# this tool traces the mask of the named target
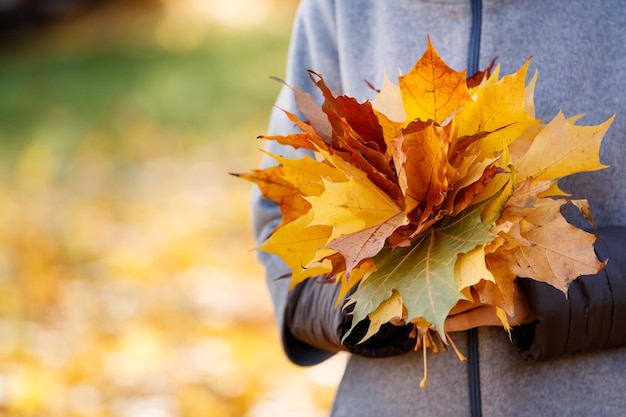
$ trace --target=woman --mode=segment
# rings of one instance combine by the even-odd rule
[[[626,267],[626,189],[621,183],[626,177],[626,74],[626,10],[620,1],[462,0],[433,1],[417,0],[303,0],[296,17],[289,54],[287,84],[303,88],[321,100],[306,71],[310,69],[322,75],[329,86],[360,100],[373,98],[375,93],[364,81],[380,87],[384,74],[406,73],[425,49],[428,35],[444,61],[457,70],[483,68],[496,56],[504,74],[516,72],[532,55],[530,74],[537,68],[540,74],[535,92],[536,115],[549,121],[561,108],[567,117],[587,113],[579,124],[597,125],[618,113],[601,147],[601,160],[612,168],[563,179],[559,185],[575,197],[588,199],[600,238],[595,247],[601,259],[610,258],[606,268],[599,275],[579,278],[572,285],[567,299],[548,285],[520,279],[521,292],[517,308],[527,324],[515,327],[513,344],[501,327],[490,327],[495,318],[487,312],[475,311],[448,318],[446,326],[455,333],[451,335],[463,353],[479,348],[469,367],[451,353],[429,356],[429,385],[421,391],[418,387],[423,371],[420,355],[407,353],[415,343],[406,327],[387,326],[365,344],[339,343],[351,318],[333,307],[336,287],[307,280],[288,293],[288,280],[275,279],[290,271],[277,257],[261,253],[286,353],[291,360],[302,365],[316,364],[342,349],[353,352],[334,402],[332,416],[368,416],[497,415],[531,416],[582,415],[622,416],[626,405]],[[256,235],[259,242],[267,238],[281,218],[277,206],[255,195],[253,202]],[[280,110],[273,113],[268,134],[287,135],[295,129]],[[276,107],[297,113],[291,90],[282,89]],[[271,148],[272,152],[292,157],[303,157],[291,148]]]

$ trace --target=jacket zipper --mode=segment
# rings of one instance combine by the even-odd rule
[[[468,66],[467,71],[470,76],[477,72],[479,70],[480,44],[482,21],[482,0],[471,0],[471,8],[472,18],[468,58]]]
[[[470,413],[471,417],[482,417],[481,391],[480,382],[479,356],[478,335],[477,329],[473,328],[468,331],[468,376],[470,407]],[[480,44],[482,21],[482,0],[471,0],[471,9],[472,17],[467,70],[469,75],[472,75],[479,70]]]
[[[470,413],[471,417],[482,417],[481,391],[480,382],[479,359],[478,332],[476,327],[472,329],[468,330],[468,378],[469,387]]]

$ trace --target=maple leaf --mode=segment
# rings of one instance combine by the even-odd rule
[[[469,101],[470,97],[467,86],[465,72],[458,72],[449,67],[440,57],[428,38],[427,49],[422,57],[417,63],[406,75],[399,77],[399,83],[404,107],[408,121],[419,119],[423,121],[431,119],[439,123],[443,122],[450,114]]]
[[[333,131],[338,138],[350,136],[342,135],[344,129],[348,128],[355,133],[360,143],[368,146],[380,153],[384,154],[386,147],[381,126],[370,102],[368,101],[360,103],[354,98],[343,95],[335,95],[326,84],[321,76],[313,71],[309,71],[310,75],[319,89],[321,90],[325,100],[322,106],[322,110],[327,114],[330,122],[333,127]]]
[[[325,142],[329,142],[332,134],[332,127],[326,114],[319,107],[312,96],[300,88],[291,86],[281,79],[276,77],[271,77],[271,78],[289,88],[294,92],[294,96],[297,106],[312,127],[320,136]]]
[[[431,214],[435,207],[441,204],[445,197],[448,186],[446,171],[448,163],[446,156],[448,143],[445,133],[442,128],[430,124],[425,127],[414,132],[408,131],[401,136],[395,143],[400,148],[395,153],[403,156],[394,158],[396,162],[396,169],[400,171],[398,175],[406,184],[404,188],[407,210],[410,214],[414,207],[420,207],[421,218],[425,219]],[[420,181],[412,180],[419,177]]]
[[[489,231],[490,227],[481,221],[482,205],[465,212],[456,217],[445,219],[438,227],[434,227],[418,242],[409,247],[393,249],[387,246],[373,259],[378,269],[362,282],[350,299],[356,302],[353,321],[354,325],[364,319],[372,311],[391,296],[394,290],[400,294],[407,311],[407,321],[422,318],[443,332],[443,323],[451,308],[461,299],[465,298],[458,289],[454,272],[457,255],[471,251],[476,247],[491,241],[494,237]]]
[[[282,167],[276,166],[263,170],[259,170],[244,174],[234,174],[238,177],[250,181],[257,183],[263,197],[270,199],[278,203],[282,215],[281,224],[290,222],[300,217],[302,213],[306,213],[310,208],[310,204],[305,200],[301,196],[297,189],[294,189],[293,185],[282,177]]]
[[[404,311],[402,297],[398,291],[392,289],[392,293],[390,297],[379,304],[375,310],[368,314],[370,320],[370,324],[366,333],[362,338],[362,340],[366,340],[377,333],[382,325],[395,319],[403,319]]]
[[[529,125],[538,122],[529,114],[528,103],[525,88],[525,81],[529,60],[523,67],[514,74],[504,76],[499,82],[488,83],[474,90],[475,100],[470,101],[458,111],[455,117],[460,136],[471,135],[481,131],[490,132],[498,132],[489,139],[489,146],[484,145],[486,153],[500,152],[503,147],[502,139],[508,139],[509,143],[522,133]],[[502,132],[502,127],[510,127],[515,132]]]
[[[372,102],[372,106],[383,128],[385,128],[384,121],[390,122],[402,123],[408,118],[402,102],[402,94],[399,86],[391,82],[386,73],[385,73],[382,86],[374,100]],[[380,116],[384,117],[383,121],[380,120]],[[391,137],[395,137],[395,133]]]
[[[357,232],[380,224],[401,213],[401,209],[384,193],[365,178],[358,181],[351,177],[347,182],[333,182],[323,179],[325,192],[318,196],[311,196],[306,198],[312,207],[313,215],[310,225],[320,225],[333,224],[331,238],[335,239],[341,236]]]
[[[600,125],[596,126],[578,126],[571,124],[560,111],[555,118],[538,133],[528,150],[519,161],[512,161],[516,166],[517,175],[522,178],[527,178],[531,177],[535,180],[547,180],[559,178],[579,172],[596,170],[606,168],[599,160],[599,151],[601,140],[615,116]]]
[[[481,280],[489,281],[495,283],[495,279],[492,273],[487,266],[485,258],[485,245],[481,245],[464,254],[460,255],[455,265],[455,275],[457,288],[463,291],[463,289],[479,284]]]
[[[358,266],[354,267],[349,274],[345,271],[339,271],[334,278],[340,287],[334,308],[339,308],[341,303],[344,301],[347,295],[352,288],[367,277],[376,270],[376,266],[370,258],[367,258],[360,262]]]
[[[499,225],[490,230],[499,237],[489,245],[485,258],[489,270],[493,273],[494,285],[485,283],[477,289],[482,302],[498,306],[513,318],[514,312],[514,280],[518,277],[525,277],[548,283],[566,294],[569,283],[580,275],[595,274],[605,265],[598,260],[593,249],[596,236],[573,226],[562,216],[562,207],[566,204],[571,204],[587,216],[585,203],[578,201],[574,203],[561,198],[548,198],[539,196],[551,188],[552,181],[525,182],[510,195],[498,220]]]
[[[387,238],[399,227],[407,224],[407,220],[404,213],[400,212],[378,224],[353,233],[344,235],[332,240],[326,247],[338,251],[344,257],[346,265],[345,270],[346,274],[350,276],[351,270],[364,259],[371,258],[378,254],[383,247]]]
[[[517,239],[518,245],[513,245],[512,254],[515,258],[515,262],[508,261],[499,268],[509,268],[511,276],[532,278],[538,281],[546,282],[566,293],[569,285],[577,276],[597,273],[604,265],[591,249],[596,239],[596,236],[572,225],[561,215],[561,207],[568,202],[563,199],[539,198],[532,206],[508,207],[504,210],[500,220],[514,222],[518,227],[519,234],[523,240]],[[491,266],[495,269],[494,265],[497,257],[501,255],[502,250],[499,250],[489,256]]]
[[[325,274],[333,270],[329,262],[318,263],[322,259],[333,252],[329,249],[322,249],[328,241],[332,227],[323,225],[308,226],[314,214],[310,211],[297,219],[278,228],[274,232],[267,240],[257,247],[257,249],[276,254],[281,257],[292,272],[290,288],[307,278]]]

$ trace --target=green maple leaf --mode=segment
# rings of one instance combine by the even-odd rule
[[[391,249],[388,245],[373,259],[378,269],[363,282],[351,297],[351,301],[356,301],[352,326],[344,337],[348,336],[356,324],[363,320],[383,302],[391,297],[394,289],[399,292],[408,314],[407,321],[422,318],[435,326],[442,336],[444,322],[449,312],[458,301],[466,298],[457,287],[454,270],[458,255],[468,252],[478,246],[492,241],[494,237],[489,231],[491,225],[482,223],[481,216],[485,203],[466,210],[453,218],[444,218],[427,232],[418,243],[407,247]]]

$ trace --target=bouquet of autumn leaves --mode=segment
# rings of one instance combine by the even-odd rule
[[[307,120],[285,111],[301,132],[285,136],[267,136],[263,138],[310,151],[316,158],[289,159],[273,154],[278,165],[239,176],[257,183],[264,197],[274,200],[280,207],[283,222],[258,249],[280,256],[291,269],[291,286],[311,277],[326,277],[341,286],[337,304],[357,285],[348,303],[354,303],[352,327],[369,316],[370,326],[363,340],[373,336],[382,324],[396,319],[416,325],[419,346],[428,347],[438,340],[442,346],[450,340],[443,331],[445,318],[459,301],[495,306],[503,325],[508,329],[507,317],[514,314],[514,278],[525,277],[548,283],[566,293],[569,283],[580,275],[596,273],[605,265],[596,258],[593,246],[596,236],[569,224],[561,214],[564,205],[573,205],[591,221],[586,200],[569,200],[556,181],[574,173],[604,168],[598,156],[601,140],[612,120],[597,126],[576,126],[577,116],[567,120],[561,112],[547,124],[535,118],[532,96],[537,75],[526,85],[528,62],[516,73],[499,78],[499,67],[492,67],[469,78],[446,65],[429,42],[426,52],[409,72],[398,78],[398,86],[386,79],[374,100],[363,102],[332,92],[319,74],[309,71],[310,77],[325,98],[321,108],[302,89],[292,87],[298,108]]]

